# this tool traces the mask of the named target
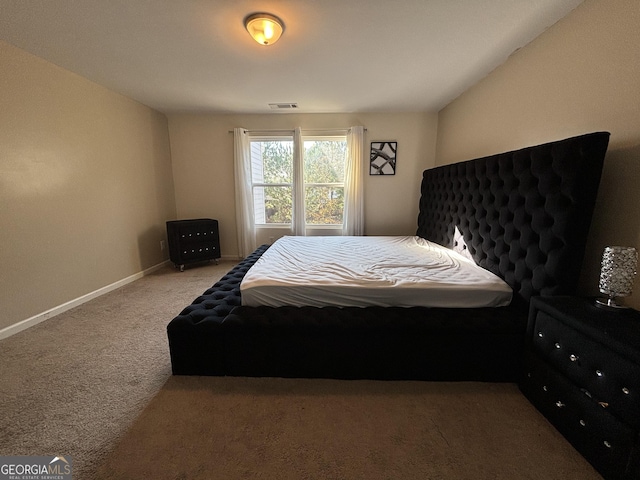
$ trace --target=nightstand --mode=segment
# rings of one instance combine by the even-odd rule
[[[185,264],[214,260],[217,262],[221,256],[219,236],[218,221],[213,219],[203,218],[199,219],[195,219],[168,221],[166,222],[170,259],[180,271],[184,270]]]
[[[519,388],[529,400],[606,479],[640,479],[640,313],[631,309],[614,311],[595,305],[593,300],[575,297],[534,297],[531,302],[525,346],[524,371]]]

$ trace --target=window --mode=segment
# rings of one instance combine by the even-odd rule
[[[283,234],[306,235],[364,235],[363,181],[364,149],[364,126],[353,126],[342,130],[314,131],[315,135],[304,135],[300,127],[287,131],[249,131],[240,127],[234,128],[234,154],[236,225],[239,254],[244,257],[254,251],[257,245],[273,241]]]
[[[291,225],[293,213],[293,139],[264,138],[251,141],[251,171],[255,221],[255,225],[274,224]]]
[[[291,226],[295,215],[304,215],[305,225],[342,228],[344,213],[344,195],[345,167],[347,155],[347,143],[345,135],[338,136],[305,136],[301,138],[301,153],[298,166],[294,154],[294,137],[266,136],[251,138],[250,146],[251,154],[251,175],[255,222],[256,226]],[[296,201],[296,195],[302,196],[304,201]]]
[[[343,222],[344,202],[344,188],[346,153],[346,138],[317,138],[311,138],[307,137],[304,142],[303,157],[303,170],[305,201],[305,221],[307,225],[337,225],[342,226]]]

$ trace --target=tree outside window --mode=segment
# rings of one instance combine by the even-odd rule
[[[307,137],[303,138],[302,161],[304,201],[304,215],[306,224],[316,226],[342,226],[344,207],[344,183],[347,148],[345,136],[337,137]],[[264,138],[251,141],[254,208],[256,225],[292,224],[295,190],[293,143],[293,139]]]

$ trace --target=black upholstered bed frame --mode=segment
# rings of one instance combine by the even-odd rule
[[[240,283],[245,273],[269,246],[258,248],[170,322],[167,326],[173,374],[391,379],[513,381],[518,379],[529,301],[532,296],[575,294],[609,136],[607,132],[600,132],[428,170],[423,173],[417,235],[443,245],[467,252],[483,267],[502,277],[514,290],[514,300],[509,307],[469,309],[455,308],[433,308],[241,307]]]

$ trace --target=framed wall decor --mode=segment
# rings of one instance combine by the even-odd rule
[[[371,142],[370,159],[370,175],[395,175],[396,168],[397,148],[397,142],[381,142]]]

